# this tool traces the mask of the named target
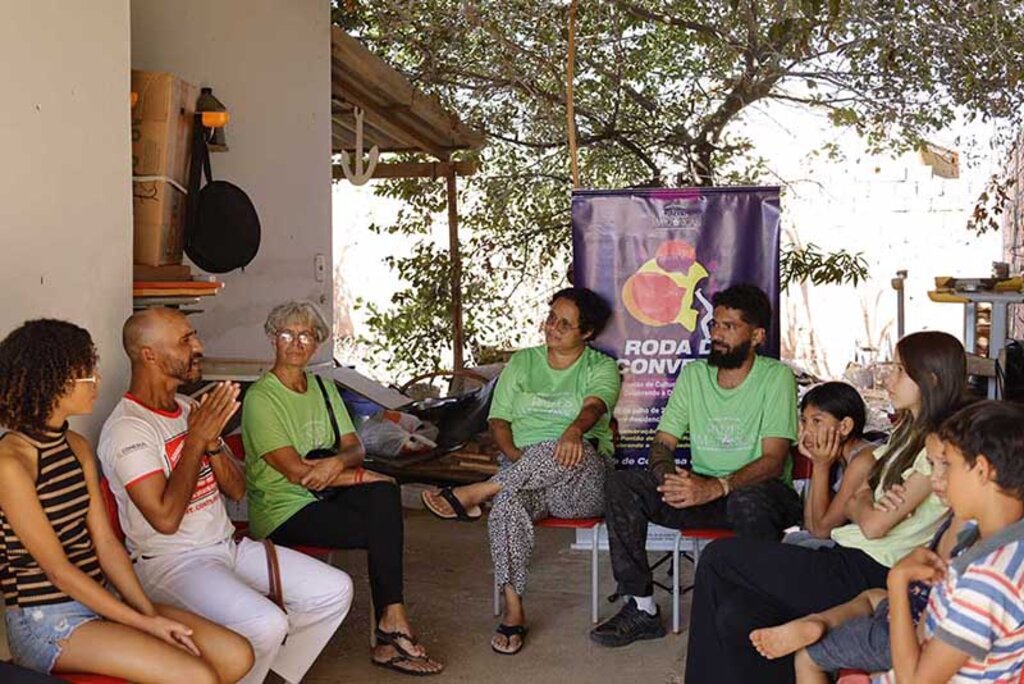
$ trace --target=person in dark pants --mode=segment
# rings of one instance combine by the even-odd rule
[[[613,571],[626,605],[613,617],[590,632],[592,640],[605,646],[622,647],[636,640],[658,638],[666,634],[652,596],[652,578],[645,547],[648,522],[676,529],[723,528],[735,530],[740,537],[774,541],[780,539],[784,529],[798,522],[802,511],[799,499],[791,485],[789,450],[797,435],[796,389],[794,375],[783,363],[757,355],[757,349],[764,343],[772,315],[768,297],[754,285],[736,285],[714,295],[710,357],[687,364],[680,373],[650,449],[647,471],[615,471],[606,480],[606,514]],[[685,433],[690,435],[692,469],[677,468],[674,459],[675,448]]]
[[[392,479],[362,468],[364,449],[333,382],[324,382],[305,369],[320,344],[331,337],[329,329],[316,307],[308,302],[289,302],[274,308],[263,326],[275,349],[275,365],[249,389],[244,398],[242,424],[251,531],[255,537],[267,537],[282,545],[311,545],[342,549],[367,549],[378,645],[371,658],[375,664],[415,676],[441,673],[444,665],[428,656],[415,637],[405,607],[403,593],[403,522],[400,494]],[[310,459],[306,456],[321,448],[336,452],[326,458]]]
[[[753,630],[775,625],[846,602],[867,589],[885,587],[888,569],[914,548],[928,542],[947,508],[932,491],[931,467],[923,447],[926,436],[937,428],[939,421],[962,401],[966,376],[966,359],[962,345],[954,337],[942,332],[920,332],[905,337],[897,344],[894,373],[885,382],[893,405],[901,417],[888,445],[875,451],[876,466],[845,507],[851,523],[832,530],[833,547],[815,550],[761,539],[722,539],[707,546],[697,570],[690,622],[685,682],[697,684],[713,681],[725,684],[791,682],[795,680],[792,655],[771,660],[760,657],[749,637]]]

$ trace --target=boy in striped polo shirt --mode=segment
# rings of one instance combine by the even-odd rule
[[[956,516],[977,521],[979,538],[969,549],[948,563],[929,549],[918,548],[889,571],[890,630],[893,670],[881,677],[882,683],[939,682],[983,682],[1017,684],[1024,670],[1024,406],[987,400],[967,407],[945,421],[939,431],[948,465],[947,498]],[[934,583],[925,615],[916,634],[911,615],[907,586],[916,580]]]

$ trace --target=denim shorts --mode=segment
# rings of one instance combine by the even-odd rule
[[[52,670],[62,650],[62,641],[68,639],[80,625],[102,618],[83,604],[73,600],[55,604],[23,607],[7,607],[5,613],[7,636],[12,657],[15,663],[23,667],[49,674]]]
[[[821,640],[807,647],[807,653],[819,668],[826,672],[833,672],[844,668],[864,670],[870,672],[887,672],[892,666],[891,661],[888,601],[884,598],[871,616],[861,617],[846,621],[826,634]]]

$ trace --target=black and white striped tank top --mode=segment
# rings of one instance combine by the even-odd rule
[[[26,434],[38,451],[38,468],[36,482],[36,492],[45,513],[60,542],[69,561],[98,582],[104,582],[103,575],[86,523],[90,503],[83,468],[66,440],[67,423],[60,430],[38,434]],[[50,582],[35,560],[26,550],[10,525],[4,513],[0,509],[0,584],[6,606],[30,606],[60,603],[72,600]]]

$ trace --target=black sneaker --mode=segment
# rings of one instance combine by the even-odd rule
[[[666,636],[666,631],[661,622],[659,609],[653,616],[639,609],[634,599],[630,598],[616,615],[591,630],[590,635],[591,640],[606,647],[620,647],[628,645],[637,640],[644,640],[657,639]]]

